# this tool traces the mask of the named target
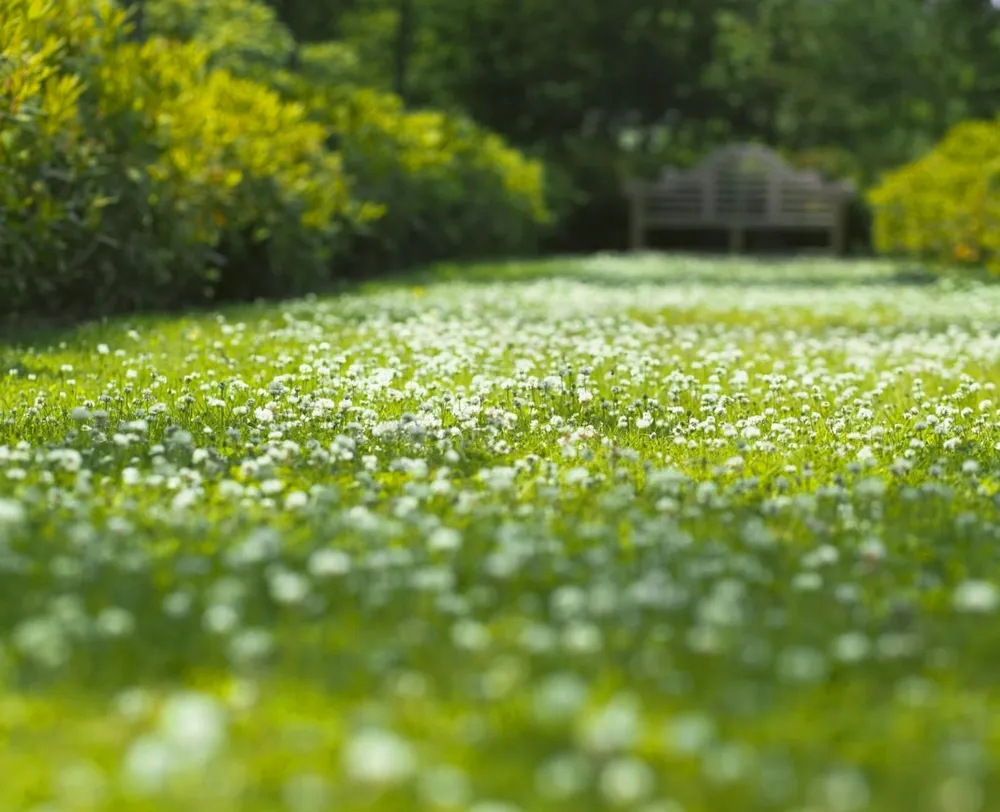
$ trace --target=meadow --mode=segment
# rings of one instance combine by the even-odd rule
[[[648,255],[448,268],[322,298],[183,316],[133,318],[0,342],[0,809],[57,812],[453,810],[457,812],[765,812],[986,812],[1000,794],[1000,362],[1000,286],[904,274],[887,262],[713,260]]]

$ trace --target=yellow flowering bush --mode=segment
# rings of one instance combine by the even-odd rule
[[[67,12],[66,4],[47,5],[35,0],[0,0],[0,268],[0,302],[12,311],[36,304],[42,299],[69,301],[83,289],[90,271],[101,272],[111,236],[99,232],[105,209],[114,202],[107,177],[112,169],[102,142],[87,128],[80,104],[87,88],[79,75],[62,67],[91,49],[107,46],[107,32],[122,24],[124,15],[109,4],[97,5],[91,14],[74,15],[58,22],[41,16],[50,9]]]
[[[295,88],[316,120],[329,124],[341,154],[353,197],[379,206],[383,215],[358,232],[359,267],[519,253],[532,250],[540,227],[548,221],[542,165],[507,146],[499,136],[486,132],[468,119],[435,111],[406,111],[396,96],[370,89],[342,90],[300,81]]]
[[[317,287],[332,273],[331,258],[344,243],[340,235],[361,209],[351,203],[338,156],[326,148],[327,128],[309,120],[305,107],[286,101],[271,87],[211,67],[205,46],[153,37],[143,43],[130,41],[126,14],[109,0],[0,0],[0,267],[0,307],[14,311],[108,310],[186,304],[204,297],[295,293]]]
[[[993,273],[1000,272],[1000,121],[967,121],[954,127],[935,149],[919,159],[886,176],[868,196],[874,211],[873,237],[876,249],[884,253],[910,255],[944,263],[984,265]]]
[[[199,0],[147,0],[146,22],[148,31],[206,45],[211,65],[222,65],[244,76],[265,79],[287,99],[302,103],[313,120],[326,129],[330,143],[340,152],[352,199],[358,202],[351,221],[356,225],[348,267],[360,271],[460,256],[518,253],[532,249],[539,228],[547,219],[542,168],[467,119],[437,111],[408,111],[393,94],[363,87],[364,72],[350,46],[340,42],[302,44],[298,50],[296,70],[287,68],[285,56],[289,35],[261,0],[222,0],[210,9]],[[271,73],[260,72],[266,63]]]
[[[119,49],[96,70],[109,117],[125,107],[113,100],[132,97],[141,110],[152,110],[165,149],[146,168],[150,181],[165,192],[178,192],[173,205],[186,216],[193,216],[198,240],[224,248],[223,255],[235,273],[224,286],[226,295],[239,295],[231,286],[237,284],[253,295],[300,293],[316,286],[330,270],[330,261],[339,231],[357,209],[350,200],[338,155],[325,148],[326,129],[308,119],[304,106],[284,101],[273,88],[206,67],[207,53],[198,45],[153,38],[140,47],[129,45]],[[149,77],[138,90],[120,84],[135,59],[144,64],[142,74]],[[212,274],[213,280],[226,278],[222,272]]]
[[[144,30],[178,41],[193,42],[201,46],[211,55],[214,67],[223,67],[236,73],[249,74],[255,78],[267,76],[269,72],[286,66],[295,47],[295,41],[290,31],[279,21],[273,8],[265,3],[242,0],[143,0]]]
[[[398,98],[355,85],[349,51],[320,44],[302,48],[302,71],[283,66],[294,44],[271,12],[252,0],[225,0],[213,5],[184,0],[148,0],[143,38],[134,37],[128,15],[112,0],[0,0],[0,310],[8,312],[84,313],[186,305],[207,299],[294,295],[318,289],[347,272],[460,256],[515,253],[529,249],[546,216],[541,168],[468,120],[434,111],[407,112]]]

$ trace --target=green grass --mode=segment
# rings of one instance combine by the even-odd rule
[[[1000,288],[953,280],[929,281],[878,263],[708,261],[650,255],[440,269],[328,298],[179,318],[145,317],[0,343],[0,810],[79,810],[451,810],[493,812],[623,809],[641,812],[980,812],[1000,791],[1000,498]]]

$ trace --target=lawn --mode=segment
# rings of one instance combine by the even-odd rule
[[[321,299],[174,318],[139,318],[0,343],[0,810],[81,810],[557,812],[617,809],[638,812],[989,812],[1000,789],[1000,287],[900,275],[886,263],[702,261],[649,255],[446,269]]]

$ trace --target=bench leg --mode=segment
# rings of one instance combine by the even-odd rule
[[[732,228],[729,233],[729,249],[731,254],[740,254],[744,251],[745,237],[745,233],[743,228]]]
[[[831,229],[830,236],[830,251],[833,256],[838,257],[844,254],[845,247],[845,229],[842,221],[840,221]]]
[[[630,248],[633,252],[643,250],[645,247],[645,228],[640,224],[633,223],[630,240]]]
[[[629,244],[631,252],[640,251],[645,247],[645,233],[646,229],[645,216],[645,207],[644,202],[640,198],[634,197],[631,202],[630,209],[630,231]]]

